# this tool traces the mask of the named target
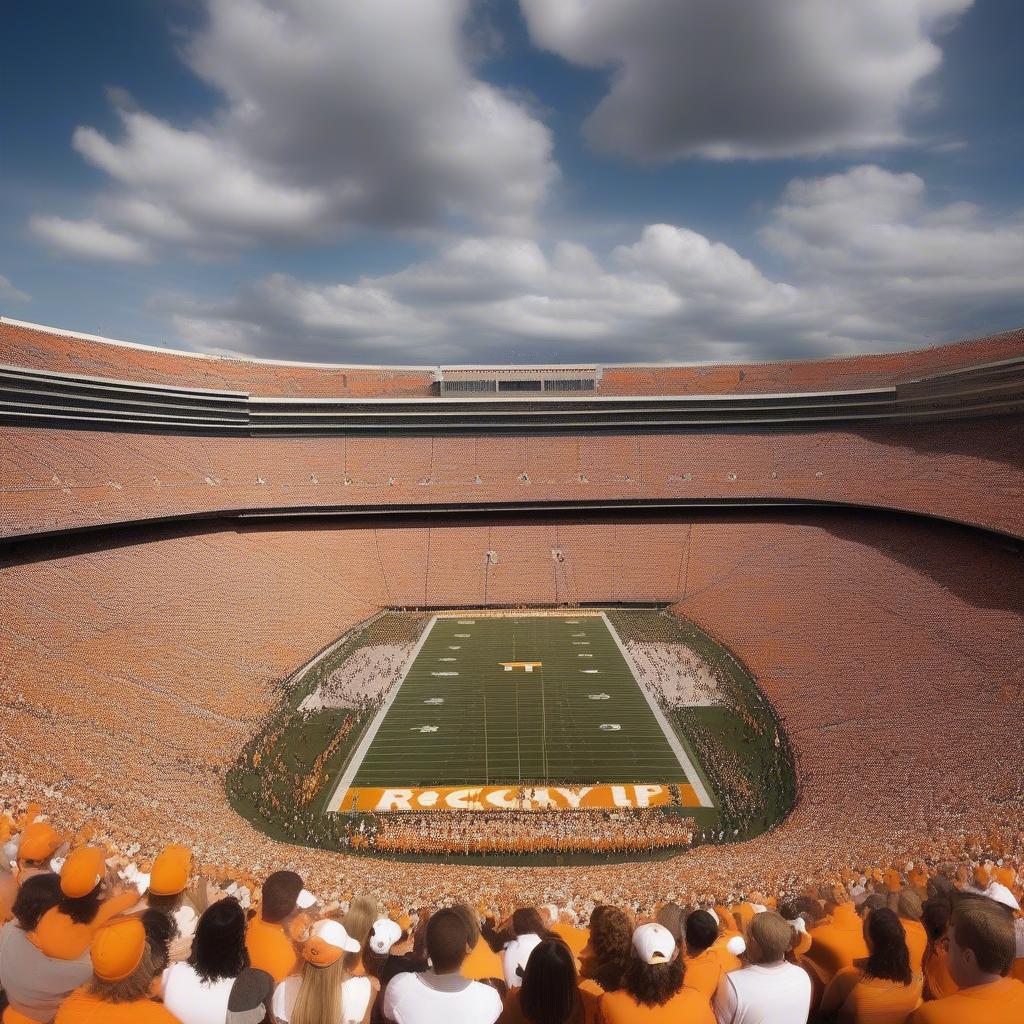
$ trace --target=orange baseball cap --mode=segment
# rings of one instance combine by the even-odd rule
[[[18,861],[41,861],[50,858],[63,843],[65,839],[46,821],[35,821],[26,827],[22,834],[18,850]]]
[[[61,869],[61,889],[65,896],[74,899],[84,897],[93,891],[102,879],[105,871],[105,859],[102,851],[98,847],[85,846],[76,849],[69,853]]]
[[[173,844],[166,847],[157,857],[153,863],[149,886],[150,893],[161,896],[172,896],[183,892],[187,886],[191,870],[191,852],[184,846]]]
[[[332,919],[322,919],[313,926],[311,937],[303,944],[302,955],[306,961],[318,967],[326,967],[332,965],[346,952],[355,953],[360,951],[360,943],[349,935],[341,923]]]
[[[97,978],[106,982],[117,982],[129,977],[141,963],[146,947],[146,933],[139,918],[125,917],[116,919],[99,930],[93,939],[91,947],[91,958],[94,972]]]

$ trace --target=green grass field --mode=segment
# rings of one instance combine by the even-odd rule
[[[678,740],[659,723],[604,618],[595,615],[438,617],[389,707],[385,709],[363,757],[358,750],[336,788],[339,797],[348,787],[416,787],[548,783],[682,783],[695,781],[677,753]],[[504,669],[502,662],[541,662],[534,670]]]

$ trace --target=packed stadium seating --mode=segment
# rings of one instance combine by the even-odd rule
[[[1024,691],[1024,416],[1014,414],[933,422],[664,432],[428,433],[419,436],[239,437],[2,425],[0,491],[0,808],[17,817],[35,799],[65,832],[82,828],[141,862],[169,841],[186,843],[216,875],[258,880],[277,868],[295,868],[325,902],[366,894],[397,911],[452,903],[469,892],[497,910],[516,900],[576,907],[606,900],[645,914],[662,901],[733,903],[756,892],[792,895],[810,883],[831,884],[853,867],[1020,860],[1024,851],[1024,736],[1019,723]],[[797,755],[799,800],[781,827],[748,843],[698,848],[666,861],[548,868],[396,864],[277,843],[234,814],[223,791],[223,774],[280,695],[280,681],[350,628],[383,609],[632,603],[663,603],[719,639],[743,660],[777,710]],[[0,363],[121,379],[300,396],[429,394],[430,370],[329,369],[185,356],[2,325]],[[810,364],[671,370],[606,368],[600,385],[610,393],[766,393],[799,387],[869,387],[1022,354],[1023,334],[921,352]],[[253,519],[292,510],[303,517]]]

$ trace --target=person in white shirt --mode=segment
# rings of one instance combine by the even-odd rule
[[[746,954],[749,966],[723,975],[712,1004],[718,1024],[806,1024],[809,1015],[812,989],[810,977],[803,969],[786,961],[785,956],[795,943],[796,930],[776,912],[768,911],[755,915],[750,924]]]
[[[249,966],[249,958],[245,943],[246,925],[245,914],[236,900],[229,897],[212,904],[199,918],[189,959],[172,965],[163,973],[162,996],[165,1007],[184,1024],[223,1024],[226,1017],[229,997],[236,977]]]
[[[548,930],[540,913],[535,907],[517,909],[512,916],[511,926],[514,936],[505,946],[502,953],[504,980],[509,989],[521,987],[526,965],[533,950],[542,940],[554,936]]]
[[[359,942],[348,934],[343,924],[331,917],[316,922],[301,949],[303,964],[301,974],[286,977],[276,988],[271,1007],[277,1021],[287,1024],[311,1020],[335,1022],[339,1024],[365,1024],[369,1019],[378,988],[376,979],[351,975],[345,964],[345,954],[359,953],[361,947]]]
[[[427,972],[399,974],[390,981],[384,995],[383,1018],[392,1024],[493,1024],[502,1013],[502,1001],[497,991],[489,986],[466,978],[461,973],[461,966],[468,953],[468,929],[461,915],[456,910],[444,909],[431,916],[426,928],[426,946],[431,968]]]

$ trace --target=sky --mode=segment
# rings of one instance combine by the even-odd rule
[[[199,352],[340,363],[676,362],[793,359],[904,349],[1024,327],[1024,5],[1016,0],[94,0],[35,0],[5,7],[0,98],[0,315],[108,337]]]

